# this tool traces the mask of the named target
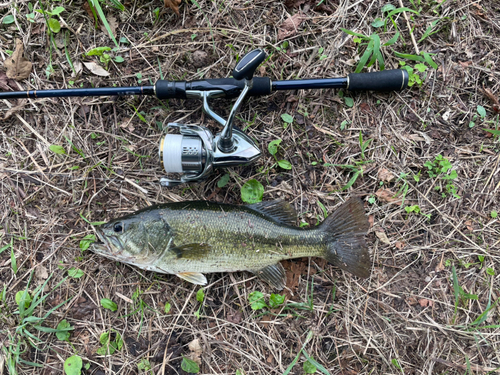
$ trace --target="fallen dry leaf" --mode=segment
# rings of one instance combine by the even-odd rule
[[[368,114],[372,114],[371,109],[368,103],[364,102],[362,102],[359,106],[359,107],[363,112]]]
[[[118,22],[116,18],[114,16],[108,15],[110,16],[106,16],[108,23],[113,34],[114,35],[116,35],[116,31],[118,26]],[[103,23],[102,25],[101,23],[100,28],[103,32],[107,34],[107,30]]]
[[[286,19],[280,27],[278,34],[278,40],[282,40],[293,35],[297,32],[297,30],[300,25],[306,18],[305,16],[300,13],[296,13],[295,15],[291,16],[289,16],[287,20]]]
[[[493,103],[493,109],[496,113],[500,113],[500,102],[499,100],[493,93],[489,88],[484,88],[483,86],[483,92]]]
[[[181,4],[182,0],[164,0],[164,6],[168,8],[170,8],[179,16],[180,16],[179,9],[179,5]]]
[[[188,347],[191,352],[191,359],[199,364],[201,364],[201,360],[202,348],[199,339],[193,339],[188,345]]]
[[[468,220],[464,223],[469,231],[473,231],[474,229],[473,224],[472,226],[472,221]]]
[[[372,228],[374,224],[374,215],[369,215],[368,217],[369,227]]]
[[[378,171],[378,176],[379,180],[386,182],[391,182],[395,178],[394,174],[389,171],[389,170],[384,168],[380,168]]]
[[[8,78],[11,78],[19,81],[28,78],[31,72],[32,68],[32,63],[24,57],[24,47],[22,42],[20,39],[16,39],[16,45],[15,50],[10,58],[6,59],[4,63],[6,70],[6,74]]]
[[[7,77],[7,76],[4,71],[0,71],[0,89],[3,91],[9,91],[13,90],[15,91],[17,90],[15,81]]]
[[[84,1],[82,4],[83,9],[85,10],[91,19],[93,19],[94,18],[93,13],[90,7],[90,6],[87,1]]]
[[[402,204],[402,199],[394,196],[397,194],[388,189],[379,189],[375,194],[380,201],[387,203],[394,203],[400,205]]]
[[[81,62],[77,61],[73,63],[74,70],[71,75],[72,77],[76,77],[77,76],[82,72],[83,68],[83,64]]]
[[[380,241],[386,244],[390,245],[390,241],[387,236],[385,232],[381,231],[375,231],[376,236],[380,239]]]
[[[307,268],[307,264],[302,261],[284,261],[283,265],[286,271],[286,285],[288,289],[284,292],[287,293],[289,289],[293,291],[298,287],[300,278],[301,276]]]
[[[443,271],[445,268],[443,264],[444,252],[441,258],[440,263],[436,266],[435,271],[438,272]]]
[[[90,70],[93,74],[100,76],[108,76],[111,74],[110,73],[96,63],[94,62],[84,62],[85,67]]]
[[[242,313],[239,311],[230,310],[227,314],[226,316],[226,320],[232,323],[237,324],[241,323]]]
[[[405,243],[400,241],[398,241],[395,243],[395,247],[400,250],[404,248],[405,247]]]
[[[5,114],[3,120],[6,120],[10,118],[11,116],[24,109],[25,105],[27,104],[25,99],[19,100],[20,103],[16,106],[9,109]]]
[[[423,298],[418,301],[421,307],[432,306],[433,306],[433,301]]]
[[[36,267],[35,272],[35,276],[40,279],[45,280],[47,279],[49,275],[48,274],[47,268],[42,265],[40,265]]]
[[[415,305],[417,303],[417,299],[414,297],[412,296],[408,298],[408,303],[411,305]]]

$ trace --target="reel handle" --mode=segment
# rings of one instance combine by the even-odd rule
[[[243,56],[239,62],[234,69],[232,74],[234,79],[238,80],[245,79],[249,81],[252,80],[254,73],[257,68],[265,59],[267,55],[262,49],[258,48],[258,49],[253,50]]]
[[[398,91],[408,87],[409,75],[407,71],[403,69],[395,69],[393,70],[386,70],[378,72],[360,73],[352,73],[348,75],[347,89],[353,91],[361,90],[366,91],[366,90],[381,91],[390,91],[394,90]]]

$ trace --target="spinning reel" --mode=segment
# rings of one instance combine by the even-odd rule
[[[180,175],[179,179],[161,178],[160,183],[164,186],[170,187],[180,184],[204,179],[216,168],[250,164],[259,158],[261,154],[260,150],[252,139],[240,130],[233,128],[234,118],[244,99],[248,96],[262,96],[278,90],[323,89],[332,88],[336,89],[385,91],[402,90],[408,86],[409,75],[407,71],[398,69],[366,73],[352,73],[344,78],[318,78],[294,80],[272,81],[267,77],[253,77],[256,69],[267,57],[263,49],[256,49],[243,56],[233,71],[233,78],[221,78],[190,81],[178,81],[158,80],[154,86],[115,87],[16,91],[18,92],[0,92],[0,99],[62,97],[125,95],[153,95],[160,99],[179,98],[177,99],[198,98],[203,99],[203,110],[223,127],[222,131],[214,136],[205,126],[169,123],[167,127],[179,130],[179,134],[167,134],[160,139],[159,158],[166,172]],[[226,121],[209,107],[209,99],[221,97],[237,98]]]
[[[223,90],[200,91],[196,90],[186,90],[186,97],[191,98],[201,98],[203,102],[203,111],[223,126],[223,130],[215,136],[207,128],[196,125],[187,125],[175,123],[168,123],[168,128],[178,128],[181,134],[166,134],[160,141],[159,156],[164,168],[167,173],[182,173],[180,179],[176,180],[165,178],[160,179],[160,184],[168,187],[187,182],[201,180],[210,174],[214,168],[251,164],[261,156],[260,149],[249,136],[237,129],[233,128],[234,118],[243,101],[253,86],[253,76],[256,69],[266,58],[265,52],[260,49],[255,49],[243,57],[232,72],[233,79],[240,80],[244,79],[244,86],[232,108],[227,121],[212,110],[209,105],[209,99],[226,96]]]

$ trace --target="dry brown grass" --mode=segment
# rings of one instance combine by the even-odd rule
[[[256,120],[246,131],[260,143],[264,156],[255,166],[231,169],[231,182],[221,190],[216,186],[220,173],[201,183],[170,189],[160,188],[158,181],[162,172],[156,156],[160,127],[170,122],[203,123],[216,132],[216,123],[203,115],[198,100],[171,100],[163,105],[155,98],[77,98],[6,101],[0,103],[0,117],[12,107],[20,106],[0,127],[0,248],[12,242],[19,272],[13,273],[10,248],[0,254],[0,293],[6,289],[5,301],[0,301],[0,343],[7,352],[15,346],[17,321],[15,294],[26,287],[30,274],[35,272],[30,292],[42,283],[48,272],[50,290],[74,267],[84,271],[82,278],[65,280],[33,314],[40,317],[62,301],[70,300],[50,314],[42,325],[54,328],[65,318],[74,328],[69,343],[58,340],[53,333],[30,332],[41,340],[37,350],[23,344],[21,359],[43,364],[43,369],[19,364],[18,373],[61,373],[65,359],[76,353],[90,366],[86,374],[137,374],[140,361],[147,358],[156,374],[182,374],[181,358],[192,354],[187,344],[198,338],[202,347],[200,372],[204,374],[234,374],[239,367],[247,374],[283,374],[304,343],[309,332],[314,334],[304,349],[332,374],[445,374],[484,373],[500,367],[500,338],[498,306],[492,309],[478,331],[467,329],[499,294],[500,224],[490,213],[500,210],[500,143],[481,129],[498,127],[498,117],[482,88],[489,88],[498,98],[500,67],[500,16],[497,2],[465,2],[449,1],[422,4],[423,10],[407,22],[402,14],[395,18],[402,37],[393,47],[398,52],[415,53],[407,26],[415,27],[417,42],[429,23],[440,17],[439,32],[417,44],[420,50],[434,53],[440,69],[429,70],[424,85],[395,94],[355,93],[352,109],[332,90],[277,92],[267,98],[251,98],[238,114],[244,121]],[[248,296],[252,291],[273,292],[267,285],[245,273],[210,275],[200,319],[194,315],[200,306],[195,297],[198,288],[171,276],[148,273],[79,250],[79,241],[93,229],[82,217],[92,221],[105,220],[155,203],[199,199],[241,203],[240,186],[251,177],[260,180],[266,188],[264,199],[283,198],[293,203],[304,220],[314,225],[322,212],[320,201],[331,213],[342,201],[355,194],[366,198],[373,226],[368,236],[373,258],[372,276],[367,281],[354,278],[317,259],[292,262],[292,267],[303,264],[298,286],[288,300],[307,303],[312,291],[313,310],[278,310],[263,316],[249,307]],[[236,55],[261,46],[273,55],[259,72],[274,79],[345,76],[353,71],[360,51],[340,27],[370,35],[383,2],[367,1],[326,1],[318,8],[313,1],[267,2],[211,1],[183,2],[179,18],[168,9],[154,22],[154,11],[162,2],[128,2],[124,13],[108,7],[104,11],[118,20],[117,35],[131,41],[119,52],[126,62],[110,65],[110,78],[99,78],[86,71],[74,79],[62,48],[51,52],[56,71],[47,79],[45,73],[50,51],[43,19],[38,15],[36,23],[27,22],[28,2],[0,5],[0,13],[9,11],[17,17],[15,25],[2,25],[0,54],[4,60],[16,37],[24,41],[27,58],[35,65],[30,80],[18,83],[24,89],[65,88],[71,79],[76,87],[137,85],[136,73],[141,73],[143,85],[160,78],[159,63],[166,80],[227,77],[236,63]],[[63,2],[62,16],[71,31],[68,52],[73,62],[81,61],[83,53],[97,46],[114,46],[106,33],[94,27],[81,2]],[[447,158],[459,174],[453,182],[461,198],[444,197],[434,189],[444,181],[429,177],[423,164],[440,154]],[[408,189],[403,206],[381,200],[367,201],[381,188],[379,173],[383,168],[396,178],[382,186],[396,193],[407,182]],[[352,176],[347,168],[323,167],[324,163],[352,165],[361,160],[358,137],[361,130],[364,140],[374,139],[367,148],[363,174],[350,189],[342,190]],[[290,15],[301,11],[306,18],[295,35],[288,37],[286,52],[279,50],[283,42],[276,40],[280,24]],[[111,329],[120,332],[126,344],[111,356],[97,355],[100,334]],[[266,150],[269,141],[283,139],[279,156],[292,162],[292,171],[279,170]],[[457,268],[458,284],[479,298],[456,306],[451,274],[452,264]],[[486,108],[487,117],[469,128],[478,104]],[[387,67],[397,68],[399,60],[388,47],[384,51]],[[117,313],[101,308],[100,299],[109,298],[118,304]],[[280,116],[285,113],[295,116],[295,124],[284,130]],[[47,148],[52,144],[64,145],[68,155],[56,155]],[[418,205],[425,216],[405,212],[406,205]],[[230,103],[217,101],[216,109],[227,116]],[[144,112],[148,125],[139,120],[132,106]],[[303,355],[291,373],[302,374]],[[383,40],[393,37],[395,30],[390,23]],[[6,356],[0,350],[0,374]],[[168,315],[163,312],[167,301],[172,307]],[[74,152],[68,140],[86,156]],[[328,58],[319,60],[319,47]],[[494,268],[495,276],[488,275],[486,268]],[[341,131],[343,120],[351,122]],[[422,171],[418,182],[412,177]],[[203,51],[199,60],[194,52]]]

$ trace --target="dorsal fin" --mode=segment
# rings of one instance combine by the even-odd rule
[[[272,201],[266,201],[253,204],[247,206],[247,207],[268,217],[276,222],[276,223],[288,225],[295,226],[297,221],[297,214],[295,210],[288,202],[281,200],[274,200]]]

